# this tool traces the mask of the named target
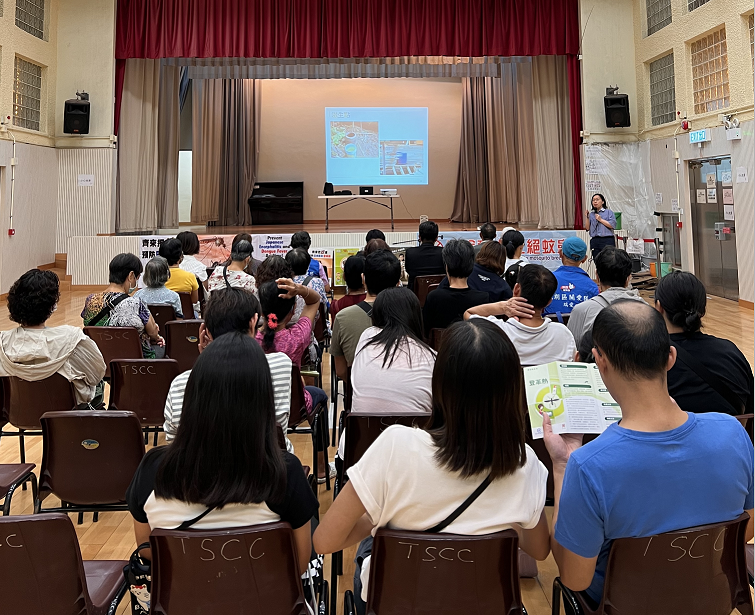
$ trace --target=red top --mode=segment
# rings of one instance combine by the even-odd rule
[[[367,295],[363,293],[364,294],[352,295],[347,295],[331,303],[330,307],[331,323],[334,323],[337,313],[341,310],[364,301]]]

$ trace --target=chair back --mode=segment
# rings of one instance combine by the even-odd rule
[[[328,318],[328,314],[325,308],[325,304],[320,301],[318,312],[318,316],[315,321],[313,332],[315,338],[320,346],[324,343],[327,329],[326,322]]]
[[[351,381],[352,368],[348,366],[347,371],[347,378],[344,382],[344,411],[350,412],[352,407],[353,397],[353,389]]]
[[[41,430],[40,418],[46,411],[70,411],[77,406],[72,384],[62,376],[58,374],[54,374],[43,380],[33,382],[25,381],[13,376],[4,378],[4,401],[8,422],[19,429],[30,430]]]
[[[141,342],[138,330],[134,327],[103,327],[85,326],[83,329],[84,333],[94,340],[102,355],[106,366],[105,378],[110,378],[110,362],[114,359],[138,359],[143,357]]]
[[[748,515],[744,513],[738,518],[731,521],[674,531],[643,538],[625,538],[614,540],[608,558],[602,601],[605,614],[629,613],[640,615],[663,613],[667,615],[729,615],[736,607],[743,613],[752,613],[752,602],[747,575],[745,548],[745,537]]]
[[[420,426],[425,424],[431,418],[429,414],[412,413],[389,415],[376,413],[350,412],[345,420],[345,432],[344,471],[358,462],[369,447],[385,429],[392,425]]]
[[[288,427],[292,428],[296,427],[306,420],[307,416],[303,382],[299,366],[292,362],[291,383],[290,408]]]
[[[753,424],[755,415],[751,413],[749,414],[744,414],[735,416],[740,422],[745,429],[749,436],[751,441],[755,442]]]
[[[570,313],[557,313],[551,314],[544,315],[548,318],[553,322],[560,322],[565,325],[567,325],[570,317]],[[561,320],[558,319],[560,314]]]
[[[40,501],[52,492],[63,501],[78,505],[124,504],[126,491],[144,454],[144,443],[139,419],[132,411],[78,411],[48,412],[41,417],[43,436],[43,456],[40,474],[39,495]]]
[[[191,369],[199,356],[198,341],[199,343],[199,330],[200,326],[204,321],[200,319],[186,319],[170,321],[165,325],[164,335],[166,345],[165,350],[165,357],[177,360],[180,373]]]
[[[191,294],[187,292],[179,292],[178,294],[180,298],[181,306],[184,319],[194,319],[194,312],[193,305],[191,299]],[[204,288],[201,282],[199,283],[200,289],[200,297],[204,296],[203,295]],[[161,327],[161,332],[165,331]]]
[[[151,614],[203,615],[207,613],[233,613],[237,615],[303,615],[307,613],[297,561],[293,533],[288,523],[279,522],[267,524],[222,530],[192,530],[184,531],[157,529],[151,533],[152,570]]]
[[[175,320],[177,317],[174,307],[171,305],[149,305],[147,306],[155,322],[158,326],[161,335],[164,334],[165,328],[165,324],[170,321]]]
[[[372,553],[366,612],[384,615],[418,615],[430,613],[442,613],[446,615],[496,615],[522,613],[518,565],[518,536],[513,529],[480,536],[466,536],[443,533],[433,534],[382,529],[375,535]]]
[[[430,286],[439,284],[447,276],[444,274],[442,275],[432,275],[418,276],[414,278],[414,289],[413,289],[419,300],[421,308],[423,306],[430,291]]]
[[[445,329],[439,328],[434,328],[430,330],[430,340],[429,338],[430,345],[434,350],[439,351],[443,336],[445,332]]]
[[[111,384],[109,408],[128,410],[137,414],[142,426],[159,426],[164,424],[164,410],[171,383],[180,372],[178,362],[174,359],[119,359],[111,362]]]
[[[0,517],[0,561],[0,594],[2,598],[2,612],[17,615],[75,615],[92,613],[92,605],[87,591],[82,559],[75,530],[69,516],[61,513],[43,513],[43,514]]]

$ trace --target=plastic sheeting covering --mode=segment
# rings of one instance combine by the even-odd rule
[[[613,212],[622,212],[622,227],[629,237],[651,239],[656,236],[654,219],[655,199],[651,183],[650,164],[650,145],[648,141],[636,143],[601,143],[584,145],[586,196],[585,204],[590,208],[590,199],[594,193],[601,193],[605,198],[608,206]]]

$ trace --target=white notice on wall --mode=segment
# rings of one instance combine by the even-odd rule
[[[733,188],[724,188],[722,192],[723,192],[723,202],[725,205],[728,204],[733,205],[734,201],[733,200]]]
[[[77,180],[77,185],[80,187],[90,187],[94,186],[94,174],[79,174]]]
[[[585,180],[585,188],[586,192],[601,192],[602,188],[601,180]]]
[[[696,203],[701,204],[705,204],[706,202],[706,190],[704,189],[697,189],[696,194]]]
[[[738,167],[737,170],[736,183],[748,183],[748,178],[747,169],[744,167]]]
[[[716,186],[716,174],[714,173],[708,173],[706,176],[706,184],[707,188],[715,188]]]
[[[714,188],[710,188],[708,189],[707,190],[707,203],[717,203],[717,196],[716,189]]]
[[[679,204],[678,199],[673,198],[675,199],[671,199],[671,208],[672,212],[679,212]]]
[[[604,157],[598,158],[585,158],[585,173],[588,174],[603,175],[608,174],[608,164]]]
[[[734,216],[734,206],[732,205],[724,205],[724,220],[729,221],[734,221],[735,217]]]
[[[730,171],[723,171],[721,175],[721,182],[723,186],[731,186],[732,184],[732,172]]]
[[[662,193],[655,193],[655,201],[656,205],[661,205],[663,202],[663,197]]]

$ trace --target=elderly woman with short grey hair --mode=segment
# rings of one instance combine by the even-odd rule
[[[156,256],[147,263],[145,267],[143,279],[145,287],[136,292],[135,296],[140,298],[147,305],[168,305],[173,306],[177,318],[183,318],[180,297],[177,292],[170,290],[164,286],[170,277],[170,269],[167,260],[161,256]]]

